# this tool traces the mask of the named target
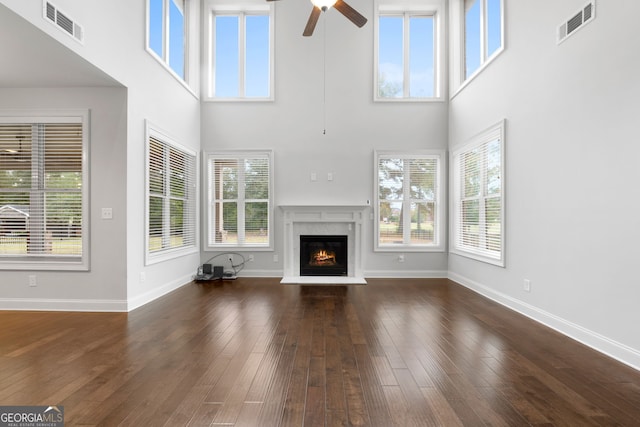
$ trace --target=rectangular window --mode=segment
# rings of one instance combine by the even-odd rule
[[[222,12],[212,11],[209,50],[209,97],[213,99],[236,100],[268,100],[272,98],[272,59],[273,55],[272,18],[270,9],[232,12]]]
[[[376,171],[378,220],[376,224],[376,250],[429,251],[444,251],[443,233],[444,209],[440,188],[444,178],[443,163],[444,153],[440,151],[423,151],[412,153],[376,152]]]
[[[479,135],[467,144],[453,152],[454,167],[453,182],[453,208],[452,223],[453,239],[452,252],[498,265],[504,266],[504,123],[502,122]]]
[[[187,24],[186,19],[186,12],[187,0],[148,0],[148,24],[147,47],[152,52],[171,70],[182,80],[186,81]]]
[[[223,152],[209,153],[207,157],[208,179],[208,248],[232,247],[237,249],[243,247],[272,249],[273,220],[271,212],[273,204],[272,177],[273,166],[271,152]]]
[[[407,99],[420,100],[433,99],[439,97],[438,81],[438,49],[437,14],[433,11],[428,12],[380,12],[378,18],[376,90],[375,99],[380,100],[398,100]]]
[[[197,205],[196,201],[197,161],[195,153],[181,147],[157,130],[149,127],[148,132],[147,167],[147,240],[147,262],[177,256],[197,250],[196,233],[196,216]]]
[[[464,80],[466,80],[474,74],[498,52],[501,51],[503,44],[503,33],[502,0],[464,0]]]
[[[87,169],[88,137],[87,132],[88,112],[83,112],[70,116],[0,117],[0,268],[31,269],[88,270],[88,176]]]

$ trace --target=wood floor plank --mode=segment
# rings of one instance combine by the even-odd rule
[[[441,393],[434,387],[424,387],[419,389],[427,404],[433,411],[434,415],[437,419],[436,425],[440,426],[455,427],[463,426],[462,422],[455,412]]]
[[[309,386],[307,389],[307,400],[305,406],[305,410],[303,422],[303,425],[308,427],[325,426],[325,422],[326,418],[324,405],[325,395],[325,391],[323,387],[315,386]]]
[[[366,403],[367,413],[370,423],[370,425],[384,427],[392,425],[389,409],[385,398],[382,384],[380,383],[378,375],[374,367],[371,354],[369,352],[366,345],[359,344],[354,346],[355,357],[359,372],[363,391],[363,396]]]
[[[282,425],[287,426],[294,426],[303,425],[305,410],[306,396],[307,386],[309,378],[309,372],[311,353],[311,349],[313,338],[313,329],[316,307],[312,307],[304,312],[304,317],[301,321],[297,345],[292,370],[291,377],[286,394],[282,420]]]
[[[241,411],[250,387],[262,360],[264,355],[263,353],[251,353],[244,364],[241,370],[237,374],[234,380],[233,385],[228,395],[223,399],[223,403],[216,415],[213,421],[214,424],[234,424],[238,417]]]
[[[423,396],[412,372],[408,369],[395,370],[395,374],[398,379],[399,386],[408,405],[407,410],[407,416],[411,418],[412,422],[417,425],[430,426],[434,426],[438,425],[438,420],[429,404],[425,400]]]
[[[363,426],[382,427],[431,426],[637,426],[640,418],[640,373],[445,279],[369,279],[366,286],[314,286],[280,285],[278,278],[240,278],[235,281],[187,285],[130,313],[0,312],[0,405],[64,405],[67,426],[249,426],[272,427],[307,426]]]

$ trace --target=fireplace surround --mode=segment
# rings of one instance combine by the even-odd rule
[[[283,278],[281,283],[318,284],[366,284],[363,273],[363,228],[365,221],[365,215],[370,206],[338,205],[280,205],[283,215],[283,228],[284,232],[283,247]],[[347,236],[347,262],[346,274],[338,276],[324,275],[302,275],[300,269],[300,253],[301,249],[300,236]]]

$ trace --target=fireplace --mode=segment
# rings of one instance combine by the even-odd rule
[[[348,236],[344,235],[300,235],[300,276],[348,276],[348,258],[347,254],[348,250]]]
[[[363,272],[363,228],[366,223],[368,206],[346,205],[280,205],[283,215],[283,277],[281,284],[366,284]],[[302,248],[300,236],[346,236],[345,253],[346,260],[344,264],[345,274],[341,272],[337,276],[312,274],[316,275],[303,275],[300,268],[301,252]]]

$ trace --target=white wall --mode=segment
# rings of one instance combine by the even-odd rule
[[[473,81],[452,99],[450,106],[450,145],[456,146],[501,119],[506,118],[506,268],[499,268],[454,255],[449,256],[450,277],[635,366],[640,368],[640,337],[636,327],[640,322],[640,288],[637,273],[640,199],[635,195],[640,176],[637,160],[640,156],[637,133],[640,64],[635,18],[640,12],[640,2],[633,0],[597,1],[596,19],[558,46],[555,39],[557,26],[584,6],[584,0],[506,3],[506,51]],[[532,280],[531,293],[523,292],[523,279]]]
[[[80,56],[127,88],[77,89],[78,95],[73,97],[74,89],[53,88],[41,92],[41,96],[33,97],[29,89],[16,90],[11,98],[1,100],[11,107],[27,97],[33,105],[79,104],[106,108],[101,117],[92,118],[92,126],[104,127],[117,126],[119,141],[91,134],[92,151],[117,150],[112,157],[102,157],[98,154],[92,158],[91,173],[99,178],[92,182],[92,196],[98,193],[102,203],[92,205],[92,216],[102,207],[113,207],[115,228],[103,234],[96,228],[105,225],[98,221],[92,223],[92,244],[101,244],[100,249],[92,254],[91,264],[109,263],[114,268],[97,271],[88,277],[81,274],[64,276],[64,285],[56,273],[43,273],[43,282],[53,282],[51,294],[65,288],[90,310],[88,298],[100,299],[103,294],[125,300],[117,309],[132,309],[189,281],[199,262],[199,253],[152,265],[144,265],[145,157],[145,120],[149,120],[187,148],[198,152],[200,145],[199,58],[199,21],[194,18],[190,33],[195,53],[190,58],[191,69],[190,88],[186,88],[145,51],[145,33],[146,1],[115,0],[111,2],[55,0],[54,4],[84,27],[85,42],[81,45],[42,18],[42,1],[29,2],[2,0],[4,4],[70,50],[68,54],[75,64],[74,54]],[[18,283],[26,283],[26,273],[0,273],[2,280],[18,277]],[[110,99],[112,90],[117,96],[111,107],[102,98]],[[199,3],[195,2],[191,17],[196,18],[199,12]],[[82,292],[87,288],[97,288],[93,293]],[[36,77],[30,86],[37,87],[39,83]],[[4,297],[4,290],[0,290],[0,298]],[[25,56],[24,61],[32,60]]]
[[[37,309],[96,310],[122,310],[126,305],[126,289],[123,285],[126,275],[125,219],[123,215],[115,215],[113,220],[101,220],[100,207],[112,207],[115,212],[124,212],[125,206],[126,169],[125,165],[127,116],[126,111],[127,98],[125,88],[54,88],[14,89],[0,88],[0,109],[42,110],[47,109],[88,109],[90,113],[90,204],[92,208],[90,218],[90,272],[12,271],[0,271],[0,307],[12,309],[29,308]],[[37,287],[28,287],[28,275],[36,275]]]
[[[309,2],[289,0],[275,3],[275,101],[254,103],[240,102],[205,102],[202,107],[202,150],[267,148],[275,150],[275,205],[312,204],[342,204],[363,205],[374,198],[373,150],[378,149],[409,150],[431,148],[447,148],[447,102],[417,103],[373,103],[373,62],[374,2],[363,0],[353,0],[348,3],[370,20],[360,30],[334,9],[322,14],[312,37],[301,37],[312,7]],[[398,253],[373,253],[373,220],[365,228],[365,276],[442,276],[446,274],[446,253],[413,254],[407,253],[403,265],[397,261]],[[280,254],[278,263],[273,261],[273,253],[254,252],[255,261],[247,264],[244,274],[282,275],[282,218],[280,210],[276,207],[275,253]],[[312,182],[309,175],[314,171],[318,181]],[[327,181],[327,173],[333,173],[333,181]],[[204,261],[214,253],[203,253]]]
[[[37,78],[26,88],[0,88],[0,108],[91,108],[91,272],[38,272],[38,288],[27,287],[27,272],[0,271],[0,303],[14,308],[23,302],[32,308],[94,309],[134,308],[186,282],[200,260],[213,253],[189,256],[150,266],[144,266],[144,123],[147,118],[190,149],[202,149],[274,148],[276,167],[276,204],[363,204],[374,195],[373,149],[443,148],[458,145],[497,121],[506,118],[506,268],[499,268],[451,254],[406,254],[406,263],[398,264],[395,254],[375,253],[369,248],[365,256],[365,275],[441,275],[448,269],[450,277],[639,368],[640,338],[634,327],[640,323],[640,289],[635,272],[640,202],[633,194],[640,175],[636,160],[640,154],[634,123],[638,116],[640,62],[633,18],[640,14],[640,3],[634,0],[598,1],[596,19],[561,45],[555,45],[556,27],[585,4],[583,0],[506,3],[506,51],[448,103],[372,103],[373,21],[359,30],[334,10],[322,16],[313,38],[300,37],[311,7],[305,2],[276,2],[276,101],[267,103],[206,103],[200,107],[197,74],[189,92],[144,51],[144,1],[115,0],[110,2],[58,0],[54,3],[85,26],[86,42],[81,46],[42,19],[40,1],[2,0],[4,4],[120,83],[109,87],[40,87]],[[273,262],[273,253],[255,253],[255,262],[247,267],[247,274],[276,275],[282,271],[282,262]],[[373,17],[373,1],[353,0],[349,3],[368,17]],[[276,255],[282,250],[282,219],[276,208]],[[99,220],[99,207],[114,207],[114,221]],[[365,237],[365,247],[373,248],[372,223]],[[521,290],[524,278],[533,281],[530,294]],[[316,172],[319,180],[311,183],[309,173]],[[331,183],[324,178],[329,171],[335,176]]]

